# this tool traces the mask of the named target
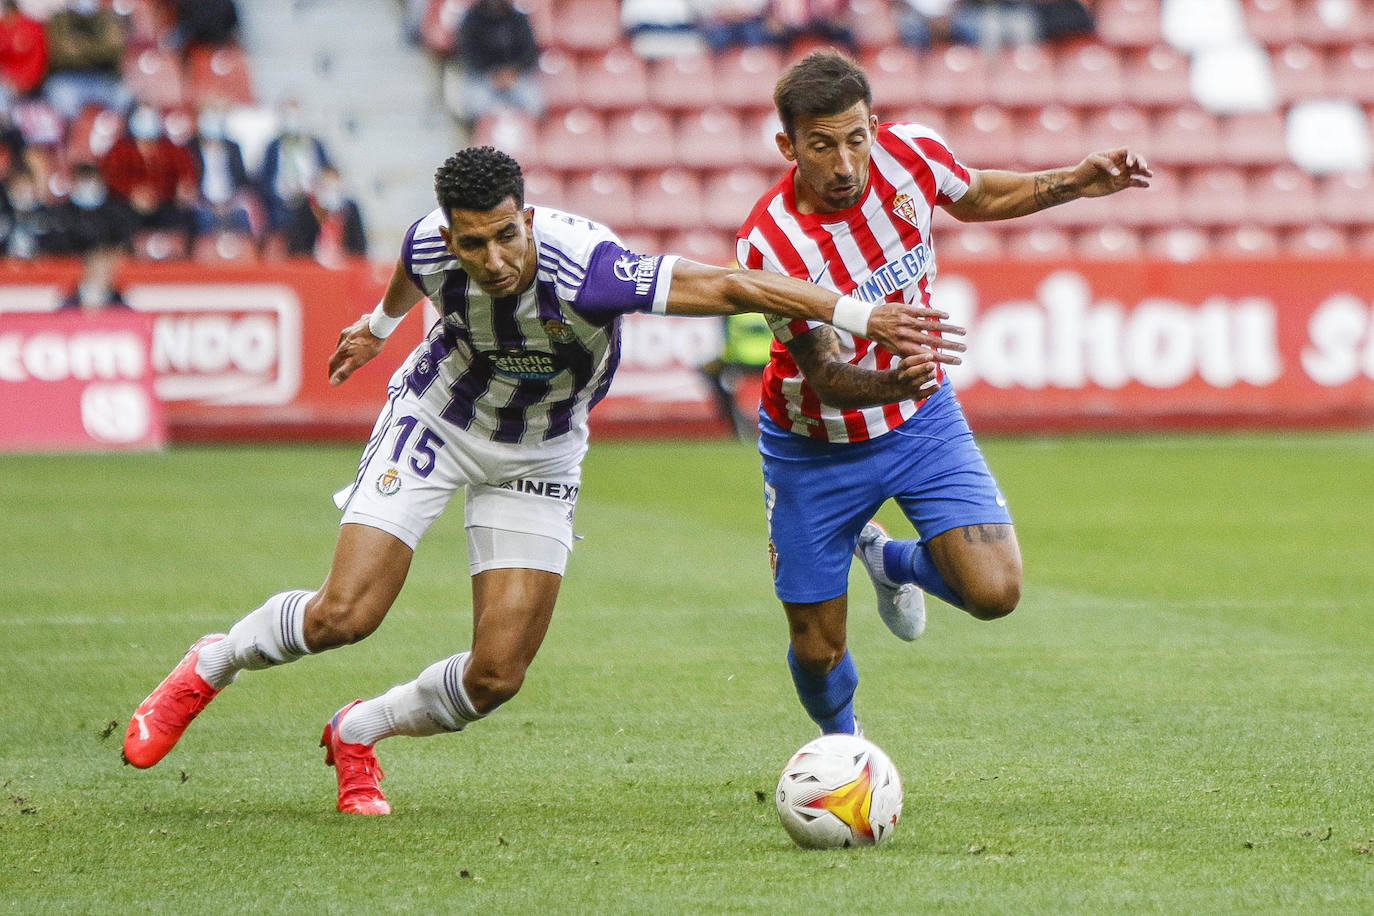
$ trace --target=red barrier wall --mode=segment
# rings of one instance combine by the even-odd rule
[[[1008,431],[1374,424],[1374,268],[1361,260],[1278,259],[1194,262],[1015,262],[942,265],[935,302],[969,330],[965,364],[950,373],[976,429]],[[118,279],[131,306],[154,315],[152,359],[173,439],[356,436],[366,434],[385,395],[386,379],[426,329],[418,314],[407,319],[382,355],[339,389],[328,386],[325,366],[341,329],[376,304],[391,267],[360,262],[338,271],[307,263],[243,266],[128,262]],[[634,316],[626,323],[623,362],[610,394],[592,416],[597,435],[721,434],[725,430],[696,368],[719,347],[720,324],[712,320]],[[73,262],[25,263],[0,263],[0,313],[50,310],[76,282],[80,266]]]

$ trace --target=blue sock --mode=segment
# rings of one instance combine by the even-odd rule
[[[899,583],[914,582],[924,591],[957,608],[964,609],[964,602],[953,590],[939,571],[924,540],[917,539],[905,540],[892,539],[884,545],[883,554],[884,573],[893,581]]]
[[[858,675],[851,654],[847,651],[839,664],[826,675],[814,675],[799,665],[790,646],[787,658],[797,692],[803,706],[824,733],[854,733],[856,729],[853,707],[854,694],[858,684]]]

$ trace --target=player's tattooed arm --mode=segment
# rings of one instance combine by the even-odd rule
[[[819,326],[790,340],[786,345],[797,365],[822,402],[830,407],[852,409],[888,404],[911,398],[922,399],[930,395],[937,387],[937,365],[940,359],[935,353],[927,351],[903,358],[892,370],[874,370],[852,365],[842,357],[837,333],[829,326]]]

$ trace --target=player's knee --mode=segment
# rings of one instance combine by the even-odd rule
[[[379,614],[365,596],[344,593],[337,589],[326,588],[320,591],[307,607],[305,621],[305,639],[312,653],[358,642],[376,630],[384,614]]]
[[[464,686],[474,710],[482,715],[487,715],[516,695],[523,684],[526,670],[522,667],[498,667],[476,666],[470,664],[464,678]]]
[[[1021,578],[1019,570],[1009,571],[998,577],[989,577],[968,590],[969,594],[965,596],[965,610],[971,615],[980,620],[995,620],[1011,614],[1018,605],[1021,595]]]

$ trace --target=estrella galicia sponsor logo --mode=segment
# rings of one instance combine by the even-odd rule
[[[575,503],[580,489],[579,485],[556,481],[549,481],[521,478],[499,484],[499,488],[507,490],[561,500],[566,502]]]
[[[554,378],[565,370],[561,362],[554,354],[541,351],[513,349],[506,349],[485,351],[481,354],[489,361],[498,374],[524,381],[546,381]]]
[[[635,283],[635,294],[639,296],[646,295],[652,288],[657,273],[659,258],[651,255],[636,255],[627,253],[620,256],[616,261],[613,269],[616,277],[626,282]]]
[[[402,484],[399,471],[393,467],[388,469],[379,476],[376,484],[378,492],[385,496],[389,496],[393,495],[400,490]]]
[[[868,302],[875,302],[918,281],[927,271],[932,262],[930,248],[923,242],[919,242],[911,248],[874,270],[867,279],[853,290],[851,295]]]
[[[543,322],[543,329],[550,340],[556,343],[565,344],[573,343],[576,339],[575,333],[569,325],[557,319],[549,319]]]

